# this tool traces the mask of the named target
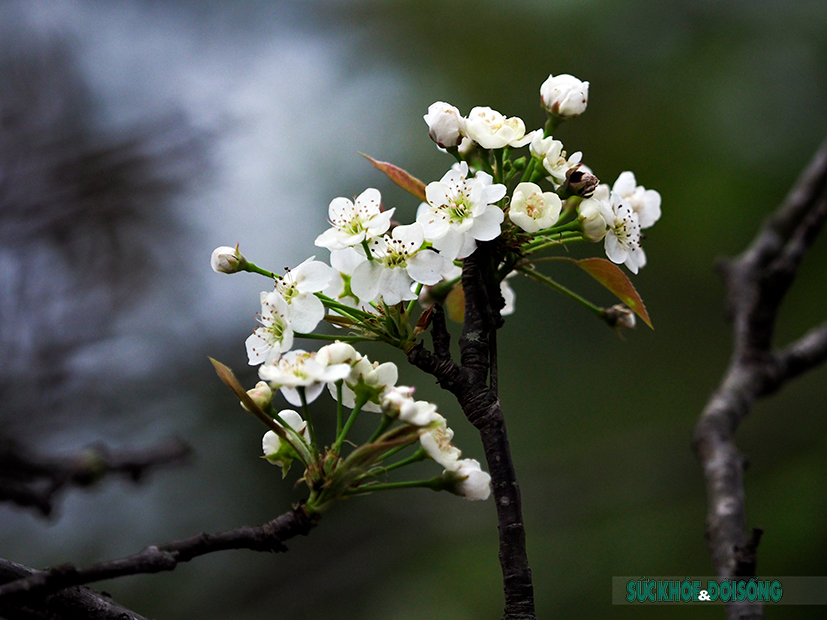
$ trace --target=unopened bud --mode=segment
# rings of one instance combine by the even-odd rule
[[[444,102],[436,102],[428,108],[428,113],[423,117],[429,128],[429,134],[431,138],[440,148],[449,148],[458,146],[463,137],[463,120],[457,108]]]
[[[608,226],[606,220],[603,216],[603,209],[600,201],[594,198],[589,198],[581,202],[578,206],[578,219],[581,225],[584,237],[590,241],[597,242],[604,238],[608,230]]]
[[[635,315],[632,310],[622,304],[618,304],[604,310],[604,319],[610,327],[618,329],[622,328],[629,329],[634,329],[636,325]]]
[[[571,195],[576,195],[585,198],[591,197],[598,186],[600,182],[597,177],[582,166],[578,165],[566,171],[566,185]]]
[[[256,405],[257,405],[262,409],[266,409],[273,397],[273,391],[267,383],[263,381],[259,381],[253,389],[247,391],[247,393]],[[245,404],[241,402],[242,407],[246,410],[250,411]]]
[[[235,273],[244,269],[247,263],[247,261],[239,251],[237,245],[235,248],[227,246],[221,246],[214,250],[211,257],[211,267],[217,273],[223,273],[230,274]]]
[[[566,119],[578,116],[584,112],[587,106],[589,82],[584,82],[569,74],[561,74],[557,76],[550,75],[540,88],[540,93],[543,107],[552,115]]]

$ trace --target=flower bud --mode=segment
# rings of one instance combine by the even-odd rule
[[[584,112],[587,106],[589,82],[584,82],[568,74],[561,74],[557,76],[550,75],[540,88],[540,93],[543,107],[551,114],[565,119],[577,117]]]
[[[246,265],[246,260],[239,251],[237,245],[235,248],[227,246],[221,246],[214,250],[211,257],[211,267],[217,273],[223,273],[230,274],[235,273],[244,269]]]
[[[273,397],[273,391],[267,383],[263,381],[259,381],[253,389],[247,391],[247,393],[256,405],[257,405],[262,409],[266,409]],[[249,410],[242,400],[241,405],[245,410]]]
[[[423,117],[429,128],[429,136],[439,147],[444,148],[456,147],[462,139],[462,128],[463,120],[457,108],[444,102],[434,102],[428,109],[428,113]]]
[[[619,304],[605,309],[603,318],[610,327],[617,328],[634,329],[636,325],[635,313],[623,304]]]
[[[583,231],[584,237],[590,241],[597,242],[604,238],[607,232],[608,228],[607,222],[603,216],[603,209],[600,201],[594,198],[590,198],[581,202],[578,208],[579,213],[578,217]]]
[[[593,174],[581,165],[578,165],[566,171],[566,185],[568,190],[572,195],[576,195],[585,198],[591,197],[600,183],[599,179]]]

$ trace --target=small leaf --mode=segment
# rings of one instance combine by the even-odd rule
[[[213,358],[209,358],[221,380],[232,390],[247,409],[257,417],[283,440],[287,440],[285,429],[266,413],[256,404],[236,378],[230,368]]]
[[[418,320],[414,328],[413,334],[415,337],[427,330],[431,323],[434,306],[432,303],[421,315]]]
[[[653,327],[644,304],[638,293],[629,279],[617,265],[605,259],[599,258],[589,258],[578,260],[560,257],[565,261],[574,263],[591,276],[611,292],[645,322],[652,330]]]
[[[424,202],[426,199],[425,184],[401,168],[387,162],[378,161],[365,154],[359,153],[374,165],[378,169],[383,172],[396,184]]]

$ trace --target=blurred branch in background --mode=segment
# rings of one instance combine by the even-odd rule
[[[39,454],[9,438],[0,438],[0,502],[10,502],[19,506],[36,508],[44,517],[52,514],[59,493],[71,487],[89,487],[112,475],[124,476],[137,483],[142,481],[152,469],[184,463],[191,452],[190,447],[179,439],[173,439],[144,450],[111,450],[104,447],[93,447],[76,454],[61,457]]]
[[[783,203],[769,219],[750,246],[739,257],[721,264],[728,291],[728,306],[734,332],[733,355],[721,385],[708,402],[695,429],[694,448],[704,470],[708,495],[707,538],[717,576],[731,578],[756,576],[756,549],[762,533],[758,528],[747,533],[743,476],[746,460],[735,446],[734,435],[739,425],[750,412],[757,399],[774,393],[789,381],[824,362],[827,357],[827,322],[821,324],[791,344],[781,349],[773,348],[772,343],[778,310],[785,294],[793,282],[805,254],[813,244],[827,217],[827,142],[825,142]],[[728,607],[729,618],[764,618],[761,605],[732,603]]]
[[[50,596],[38,596],[36,600],[25,599],[0,604],[0,612],[6,618],[17,620],[44,620],[48,619],[75,620],[145,620],[145,618],[115,603],[108,595],[83,587],[72,587]],[[25,566],[6,560],[0,559],[0,583],[24,578],[38,572]]]
[[[126,314],[169,272],[181,228],[172,212],[173,201],[203,173],[206,159],[203,139],[177,110],[127,127],[111,127],[102,114],[79,65],[77,46],[59,36],[6,26],[0,46],[0,369],[0,417],[5,433],[26,444],[37,444],[45,434],[74,426],[81,417],[103,415],[111,418],[123,405],[116,402],[124,386],[101,380],[101,374],[79,372],[78,361],[85,348],[112,337],[115,323]]]

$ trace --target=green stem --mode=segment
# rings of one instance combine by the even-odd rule
[[[586,241],[580,234],[573,235],[569,233],[562,233],[558,239],[550,240],[542,239],[523,247],[524,254],[533,253],[552,247],[574,243],[578,243]]]
[[[366,443],[370,444],[375,442],[379,436],[381,436],[389,426],[393,423],[393,419],[388,416],[383,414],[379,425],[376,430],[370,438]]]
[[[520,184],[521,183],[529,181],[532,177],[537,160],[536,158],[532,157],[530,162],[527,165],[521,178]]]
[[[602,319],[604,316],[604,309],[593,304],[584,298],[567,288],[553,280],[549,277],[534,270],[526,267],[518,267],[517,270],[529,277],[550,287],[584,306]]]
[[[298,338],[329,341],[354,342],[359,342],[368,341],[369,339],[362,336],[352,335],[321,334],[310,333],[294,332],[294,336]]]
[[[247,261],[244,270],[251,273],[256,273],[268,277],[272,279],[278,279],[281,277],[274,273],[266,270],[259,267],[255,264],[251,262]]]
[[[421,292],[423,287],[423,283],[419,283],[415,291],[417,298],[411,301],[406,308],[405,314],[409,316],[413,310]]]
[[[360,318],[370,318],[374,316],[372,314],[351,306],[344,304],[324,295],[321,293],[314,293],[320,299],[326,308],[337,310],[339,312],[357,320]]]
[[[413,488],[429,488],[435,491],[443,490],[445,486],[443,478],[439,476],[427,480],[407,481],[371,484],[351,489],[345,490],[341,495],[348,496],[370,493],[378,491]]]
[[[312,452],[314,455],[318,453],[315,429],[309,411],[306,396],[306,391],[304,386],[296,387],[300,397],[303,414],[308,426],[310,437],[310,443]]]
[[[424,460],[428,457],[427,452],[421,447],[410,456],[393,464],[381,467],[378,467],[360,476],[357,480],[361,480],[366,478],[378,476],[402,467]]]
[[[343,414],[344,416],[342,400],[343,382],[343,378],[335,382],[336,388],[337,414],[336,437],[338,437],[342,431],[343,421]]]
[[[365,251],[367,257],[370,261],[374,260],[371,253],[367,240],[363,240],[361,244],[363,248]]]
[[[313,459],[315,453],[311,453],[308,449],[307,443],[304,437],[284,420],[279,413],[274,412],[273,417],[286,432],[286,434],[292,435],[295,438],[285,437],[285,439],[294,449],[306,468]]]
[[[357,396],[353,409],[335,443],[332,449],[334,455],[338,455],[341,449],[343,443],[360,412],[362,408],[368,399],[367,395],[362,394],[362,395]]]
[[[411,444],[405,444],[396,447],[389,450],[379,457],[377,459],[377,463],[407,448]]]
[[[494,153],[496,164],[496,172],[495,183],[502,183],[504,178],[503,161],[503,149],[495,149]]]

